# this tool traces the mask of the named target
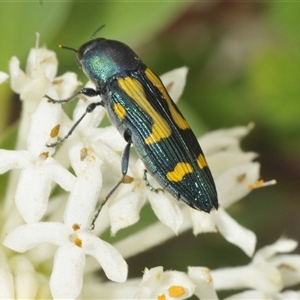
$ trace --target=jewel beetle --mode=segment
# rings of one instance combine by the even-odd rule
[[[83,88],[70,97],[62,100],[55,100],[47,96],[49,102],[58,103],[68,102],[81,94],[91,97],[100,95],[102,101],[90,103],[81,118],[76,122],[65,137],[59,141],[47,146],[55,146],[59,144],[69,136],[87,113],[91,112],[98,106],[104,107],[111,122],[123,137],[127,143],[123,152],[121,165],[122,177],[105,198],[96,212],[91,225],[92,230],[102,207],[110,196],[125,179],[128,170],[130,146],[134,146],[138,155],[143,162],[146,170],[144,176],[149,172],[163,190],[167,191],[177,199],[195,209],[208,212],[213,208],[218,209],[218,201],[215,183],[202,150],[191,128],[169,95],[160,78],[147,67],[133,50],[122,42],[100,38],[94,38],[95,33],[92,38],[77,50],[69,47],[60,46],[76,52],[76,59],[85,74],[94,84],[96,88]]]

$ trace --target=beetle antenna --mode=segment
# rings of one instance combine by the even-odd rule
[[[98,28],[96,30],[92,35],[90,39],[91,40],[95,39],[95,37],[98,33],[98,32],[104,28],[105,27],[105,23],[104,25],[102,25]]]
[[[77,53],[77,50],[74,48],[69,47],[67,46],[59,45],[58,44],[59,48],[64,49],[71,50]]]

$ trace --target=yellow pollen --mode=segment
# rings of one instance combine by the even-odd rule
[[[82,246],[82,240],[79,238],[75,238],[74,243],[75,245],[81,248]]]
[[[88,148],[85,147],[81,149],[80,152],[80,160],[82,161],[87,157],[88,153]]]
[[[49,152],[42,152],[39,156],[40,159],[42,160],[46,160],[49,156]]]
[[[253,184],[248,184],[248,188],[251,189],[253,189],[261,187],[264,185],[264,180],[259,180],[257,181]]]
[[[126,175],[123,180],[122,183],[127,184],[129,184],[133,182],[134,180],[134,178],[128,175]]]
[[[166,300],[166,298],[165,294],[162,294],[157,296],[157,300]]]
[[[247,174],[245,173],[238,175],[237,178],[236,177],[238,183],[242,183],[244,180],[245,182],[245,180],[247,176]]]
[[[185,288],[182,286],[178,286],[174,285],[174,286],[169,287],[168,292],[170,297],[180,297],[185,294]]]
[[[58,124],[52,128],[50,132],[50,137],[53,138],[57,136],[59,132],[60,126],[60,124]]]
[[[75,222],[72,226],[72,228],[75,232],[76,231],[80,229],[80,225],[76,223]]]

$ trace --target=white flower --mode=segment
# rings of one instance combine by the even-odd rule
[[[16,203],[19,211],[26,222],[36,222],[43,216],[46,210],[52,182],[56,182],[66,190],[70,190],[75,177],[59,164],[56,160],[51,157],[56,149],[47,147],[46,144],[50,139],[51,132],[56,125],[60,123],[62,112],[61,107],[52,105],[43,98],[44,94],[49,94],[54,97],[57,96],[56,91],[65,96],[68,92],[72,92],[78,83],[74,74],[69,73],[61,77],[59,81],[53,82],[56,72],[58,63],[54,52],[48,50],[44,48],[36,48],[31,50],[27,62],[26,69],[26,73],[19,68],[20,63],[16,57],[12,58],[9,66],[11,87],[15,92],[20,94],[20,98],[23,102],[22,109],[22,116],[18,132],[17,151],[0,150],[0,174],[12,169],[21,169],[21,173],[13,173],[10,185],[6,197],[8,203],[15,198]],[[12,204],[7,204],[5,209],[7,213]],[[64,84],[68,81],[68,85]]]
[[[163,267],[156,267],[149,270],[147,269],[144,270],[144,275],[134,299],[185,299],[190,297],[194,293],[195,285],[188,277],[185,273],[176,271],[167,271],[163,272]]]
[[[75,298],[79,295],[82,286],[83,270],[86,255],[95,257],[99,262],[109,278],[119,282],[125,281],[127,276],[127,264],[117,251],[110,245],[97,237],[88,230],[102,184],[100,167],[101,162],[92,148],[86,148],[77,138],[69,145],[69,159],[76,176],[72,174],[61,164],[51,156],[56,150],[51,147],[47,147],[46,143],[51,143],[58,133],[58,125],[64,128],[68,119],[61,109],[61,105],[54,105],[43,98],[44,93],[54,98],[58,98],[56,91],[63,97],[69,96],[78,84],[73,75],[69,73],[59,78],[54,79],[56,69],[55,58],[50,51],[43,49],[33,49],[29,57],[26,74],[19,68],[19,64],[16,58],[11,59],[10,72],[11,84],[15,91],[20,93],[24,103],[18,147],[21,148],[25,145],[27,149],[15,151],[9,150],[0,150],[0,172],[4,173],[11,169],[22,169],[19,178],[16,182],[16,191],[15,198],[18,209],[26,222],[32,224],[20,225],[8,233],[5,229],[21,223],[18,219],[14,218],[12,213],[8,219],[9,225],[3,227],[5,236],[4,245],[18,252],[33,251],[50,243],[59,247],[54,257],[53,268],[50,280],[51,295],[55,298]],[[37,223],[46,213],[48,201],[53,182],[59,183],[65,190],[71,191],[64,213],[64,223],[50,221]],[[19,291],[16,280],[9,269],[11,264],[7,263],[7,268],[1,269],[7,281],[3,281],[8,289],[3,289],[4,295],[13,295],[13,290]],[[32,284],[28,285],[21,294],[21,298],[35,298],[42,294],[39,290],[39,282],[31,280]],[[50,244],[44,252],[49,259],[54,249]],[[18,269],[26,257],[21,255],[19,260],[15,260],[15,264]],[[62,147],[58,152],[58,158],[65,160],[65,151]],[[31,267],[33,278],[37,277],[33,264]],[[32,258],[36,265],[39,259],[37,254]],[[36,84],[37,88],[30,95],[30,90]],[[49,221],[54,217],[47,215]],[[11,219],[16,220],[12,224]]]
[[[282,290],[288,287],[300,283],[300,256],[293,254],[280,254],[293,251],[297,246],[297,242],[289,239],[281,238],[276,242],[257,251],[253,258],[251,263],[245,266],[213,270],[210,272],[214,282],[214,286],[217,290],[232,289],[250,289],[230,297],[227,299],[246,299],[246,297],[254,299],[283,299],[282,296],[278,296]],[[286,294],[284,291],[282,295]]]
[[[77,176],[73,185],[72,189],[64,214],[64,223],[54,222],[44,222],[22,225],[10,231],[4,241],[4,245],[18,252],[25,252],[44,243],[48,243],[59,246],[54,257],[53,270],[50,279],[50,287],[52,295],[55,299],[62,298],[76,298],[79,294],[81,290],[85,263],[85,255],[93,256],[101,265],[109,279],[120,282],[125,281],[127,276],[127,264],[118,252],[109,244],[101,240],[88,230],[95,205],[97,201],[102,184],[100,166],[101,163],[93,151],[89,150],[83,159],[79,156],[80,150],[80,145],[76,144],[70,148],[70,156],[72,164]]]
[[[127,276],[127,264],[116,250],[109,244],[96,237],[93,233],[89,232],[86,228],[81,229],[80,224],[64,224],[52,222],[40,222],[38,223],[21,225],[9,233],[8,237],[4,240],[4,245],[18,252],[24,252],[45,243],[49,243],[59,246],[54,257],[53,270],[50,279],[50,287],[52,296],[57,299],[64,298],[76,298],[81,291],[85,261],[85,255],[93,256],[101,265],[109,279],[119,282],[125,281]]]
[[[6,81],[9,77],[9,75],[7,73],[0,71],[0,84],[1,84]]]
[[[224,209],[228,207],[246,195],[251,191],[249,185],[255,183],[259,178],[259,164],[252,160],[256,158],[256,154],[251,152],[247,153],[243,152],[240,147],[240,140],[252,129],[253,125],[245,127],[237,127],[232,129],[215,131],[204,136],[199,139],[200,144],[203,148],[210,167],[214,176],[218,192],[220,205],[218,212],[213,211],[209,214],[190,209],[193,229],[195,235],[204,232],[213,232],[218,230],[228,241],[238,246],[250,256],[254,253],[256,238],[254,233],[240,225],[228,215]],[[160,192],[155,193],[146,188],[142,175],[144,171],[144,164],[139,160],[134,164],[130,165],[128,175],[134,178],[133,184],[123,184],[111,197],[107,204],[111,227],[111,231],[113,235],[119,230],[135,223],[139,220],[139,213],[148,198],[152,208],[159,220],[173,230],[176,235],[182,230],[184,221],[182,210],[182,205],[167,193]],[[175,102],[180,97],[186,80],[187,68],[183,67],[165,74],[162,78]],[[109,164],[115,175],[120,174],[120,159],[111,159],[110,161],[106,160],[104,164]],[[126,144],[118,141],[115,148],[113,141],[109,146],[115,151],[120,151],[120,146]],[[156,183],[149,174],[147,178],[152,186],[157,187]],[[111,129],[110,133],[115,135],[115,139],[119,141],[117,132]],[[103,144],[98,148],[102,151]],[[86,128],[85,132],[90,131]]]
[[[31,122],[27,138],[27,150],[20,150],[16,151],[10,150],[0,150],[0,174],[12,169],[21,169],[19,180],[16,188],[15,199],[18,209],[25,221],[28,223],[39,221],[45,213],[53,181],[57,183],[66,190],[70,190],[74,181],[74,176],[62,166],[51,156],[55,150],[51,148],[46,147],[46,143],[50,138],[50,133],[52,128],[59,123],[59,118],[60,110],[43,99],[38,106],[36,110],[31,117]]]
[[[188,270],[188,275],[192,281],[196,284],[195,295],[200,299],[218,299],[214,286],[214,283],[210,273],[209,269],[205,267],[189,267]]]
[[[8,260],[5,256],[4,252],[1,248],[0,251],[0,299],[47,299],[51,297],[50,292],[48,286],[48,280],[46,276],[42,274],[36,272],[32,264],[29,259],[22,255],[17,255],[13,257]]]
[[[253,125],[246,127],[238,127],[226,130],[220,130],[206,135],[200,139],[200,143],[203,147],[205,154],[207,149],[207,160],[214,176],[219,196],[220,207],[217,211],[213,211],[209,214],[191,209],[183,206],[169,195],[161,192],[155,193],[145,188],[145,182],[140,176],[143,172],[144,167],[140,160],[130,170],[129,175],[135,178],[134,182],[129,185],[123,185],[112,199],[108,202],[112,233],[115,234],[119,229],[135,223],[139,218],[140,209],[148,198],[153,209],[160,221],[166,225],[177,234],[185,228],[186,230],[192,227],[195,235],[204,232],[213,232],[217,230],[230,242],[238,246],[251,256],[255,248],[256,241],[256,237],[254,233],[240,225],[227,214],[225,209],[229,206],[243,197],[251,191],[249,185],[256,182],[259,177],[259,164],[252,161],[256,156],[254,153],[245,153],[241,150],[239,145],[240,139],[248,133]],[[152,186],[158,186],[149,176],[148,180]],[[190,216],[183,217],[183,211],[188,209]],[[120,219],[116,216],[122,216]]]
[[[20,69],[18,60],[13,57],[10,63],[10,78],[12,89],[20,95],[23,107],[16,150],[0,150],[0,174],[12,170],[5,198],[1,217],[2,227],[1,235],[5,248],[0,245],[0,298],[62,298],[69,299],[82,298],[145,299],[186,299],[194,294],[200,298],[217,299],[216,289],[224,288],[219,282],[227,272],[223,270],[210,272],[207,267],[190,267],[187,274],[176,271],[163,271],[163,266],[145,270],[143,277],[127,280],[127,265],[123,257],[129,257],[146,250],[186,230],[193,229],[194,234],[218,231],[229,241],[237,245],[249,255],[253,253],[256,241],[255,234],[241,226],[226,213],[226,209],[250,192],[254,187],[266,184],[259,182],[259,164],[254,162],[255,154],[242,152],[239,141],[251,130],[252,125],[217,131],[207,134],[199,139],[215,179],[221,208],[208,214],[194,210],[180,203],[167,193],[150,191],[143,178],[144,168],[143,162],[131,153],[127,182],[121,185],[111,197],[98,218],[94,233],[89,230],[97,202],[106,196],[121,176],[121,154],[127,144],[113,126],[98,128],[105,115],[104,107],[98,106],[93,113],[87,114],[61,147],[46,147],[47,143],[55,142],[58,136],[64,138],[78,119],[84,114],[89,103],[101,101],[100,97],[80,97],[71,119],[63,112],[61,105],[50,103],[42,96],[46,94],[55,99],[65,99],[71,95],[79,84],[74,74],[68,73],[56,78],[57,61],[54,53],[45,49],[31,49],[25,72]],[[295,256],[275,255],[280,250],[292,249],[283,243],[282,248],[273,246],[256,253],[252,263],[245,267],[230,269],[229,273],[247,274],[257,271],[262,280],[260,288],[257,280],[246,282],[232,280],[231,287],[252,288],[254,293],[270,293],[278,298],[295,294],[294,290],[282,292],[282,288],[299,282],[298,263],[291,263]],[[110,228],[112,234],[137,222],[142,208],[148,200],[159,221],[120,240],[112,245],[98,237]],[[187,68],[180,68],[163,76],[163,80],[173,98],[176,102],[184,89]],[[102,268],[108,279],[116,282],[103,282],[94,274]],[[148,181],[151,186],[160,188],[149,174]],[[6,81],[8,75],[0,72],[0,82]],[[270,281],[266,270],[271,270],[274,281]],[[14,201],[19,212],[27,224],[18,216]],[[56,189],[56,183],[64,190]],[[225,289],[228,283],[224,280]]]
[[[183,272],[173,271],[168,270],[164,272],[162,266],[150,268],[145,268],[142,278],[128,279],[124,284],[119,284],[114,282],[102,283],[100,288],[98,281],[89,282],[83,287],[82,298],[99,299],[151,299],[155,300],[176,299],[186,299],[192,296],[195,290],[196,285],[188,275]]]
[[[191,214],[193,222],[193,230],[195,235],[200,233],[219,230],[222,235],[230,242],[238,246],[249,255],[252,255],[256,242],[256,238],[254,233],[240,225],[227,214],[225,210],[229,206],[243,197],[250,192],[248,185],[258,180],[259,176],[259,164],[251,161],[257,156],[253,153],[246,153],[241,150],[240,145],[240,140],[251,130],[252,125],[245,127],[237,127],[225,130],[220,130],[207,134],[198,140],[203,147],[216,184],[220,206],[217,212],[214,211],[209,215],[202,212],[195,212],[191,210]]]
[[[93,256],[101,265],[109,279],[119,282],[125,281],[127,276],[127,264],[116,250],[109,244],[98,238],[85,228],[81,228],[80,224],[64,224],[52,222],[40,222],[32,224],[22,225],[11,231],[5,240],[4,245],[19,252],[27,251],[44,243],[49,243],[59,246],[54,257],[53,270],[50,279],[50,287],[52,296],[57,299],[64,298],[76,298],[80,293],[82,286],[83,274],[86,255]]]

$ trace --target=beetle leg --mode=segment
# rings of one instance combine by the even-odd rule
[[[55,103],[66,103],[71,101],[81,94],[86,96],[89,97],[94,97],[99,95],[99,92],[96,90],[92,88],[82,88],[82,89],[78,91],[71,96],[65,99],[59,100],[54,99],[47,95],[44,95],[44,97],[48,99],[48,102]]]
[[[85,112],[82,115],[73,125],[66,135],[61,139],[60,139],[56,142],[48,144],[47,142],[46,146],[49,147],[53,147],[57,146],[61,144],[72,134],[75,129],[87,114],[93,112],[93,111],[96,107],[100,105],[103,106],[103,102],[101,101],[99,102],[93,102],[89,104],[86,108]],[[58,100],[61,101],[63,100]]]
[[[159,191],[163,191],[161,192],[165,191],[161,188],[156,188],[152,186],[148,180],[147,176],[147,172],[148,172],[145,168],[144,171],[143,179],[145,182],[146,188],[147,186],[152,193],[152,191],[158,193]]]
[[[92,230],[95,228],[95,223],[104,205],[110,197],[115,191],[123,182],[127,174],[128,170],[130,152],[130,148],[132,143],[131,134],[130,130],[126,130],[124,134],[124,137],[127,142],[127,143],[123,151],[123,152],[121,160],[121,170],[122,176],[121,178],[105,197],[100,205],[96,211],[94,215],[90,226],[89,229]]]

